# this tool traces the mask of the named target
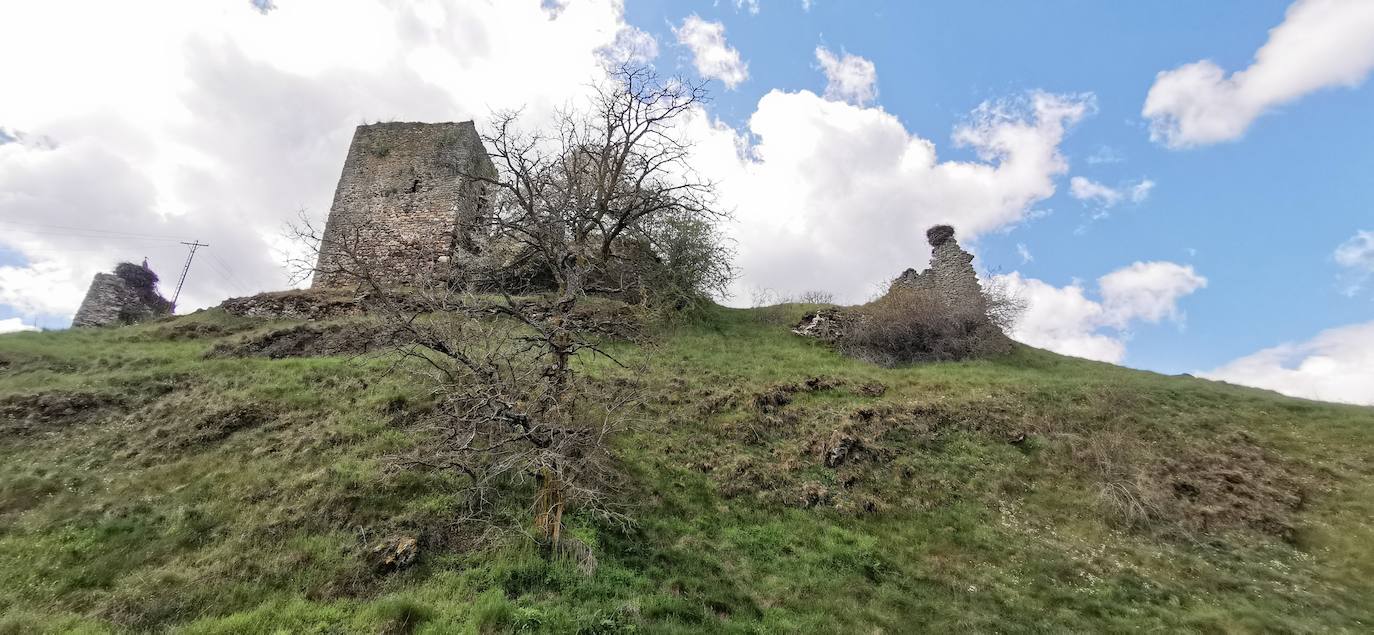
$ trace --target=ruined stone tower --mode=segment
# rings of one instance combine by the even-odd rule
[[[143,266],[127,263],[118,263],[113,273],[96,273],[73,320],[72,327],[105,326],[131,324],[171,314],[173,305],[157,292],[156,285],[158,278],[146,265],[146,260]]]
[[[987,305],[975,271],[971,264],[974,257],[958,245],[953,227],[946,225],[935,225],[927,230],[927,239],[932,248],[930,267],[926,271],[918,272],[914,269],[908,269],[893,282],[893,286],[906,285],[930,291],[957,315],[979,321],[986,321]]]
[[[360,272],[387,284],[408,284],[430,273],[450,259],[481,204],[480,186],[463,175],[495,176],[495,170],[472,121],[453,123],[382,123],[359,126],[354,133],[326,224],[312,287],[338,287],[357,283]]]

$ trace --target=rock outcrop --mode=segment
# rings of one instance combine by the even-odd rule
[[[171,302],[163,298],[156,290],[157,276],[148,267],[127,263],[119,263],[113,273],[99,273],[95,275],[85,297],[72,322],[72,327],[82,327],[132,324],[171,314],[173,307]]]

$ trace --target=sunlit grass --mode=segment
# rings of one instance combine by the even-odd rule
[[[618,528],[572,514],[569,529],[594,548],[601,565],[592,578],[544,559],[519,535],[479,548],[459,539],[458,475],[395,469],[387,459],[415,442],[395,410],[422,408],[429,398],[421,382],[379,358],[206,358],[216,339],[277,327],[212,311],[128,329],[0,335],[0,401],[43,394],[103,396],[111,403],[96,413],[0,437],[0,632],[96,632],[174,628],[195,632],[713,631],[758,632],[961,630],[1014,632],[1154,630],[1253,631],[1362,631],[1374,614],[1374,412],[1195,379],[1128,370],[1022,347],[1003,359],[886,369],[845,358],[786,329],[808,307],[789,305],[759,310],[720,309],[665,329],[641,345],[608,343],[609,358],[586,355],[578,368],[592,377],[629,383],[646,398],[617,447],[634,524]],[[1242,433],[1302,477],[1308,488],[1291,541],[1238,526],[1204,533],[1123,524],[1103,511],[1097,473],[1075,452],[1098,435],[1114,434],[1132,443],[1121,460],[1158,458]],[[782,461],[806,462],[806,439],[822,439],[858,409],[883,407],[935,412],[951,420],[927,435],[903,431],[883,440],[886,462],[847,487],[840,472],[815,463],[772,474]],[[739,464],[753,465],[761,478],[809,480],[836,491],[849,487],[882,503],[874,512],[797,505],[794,483],[724,495],[722,471]],[[363,553],[370,542],[389,532],[420,535],[425,549],[417,567],[387,576],[373,573]],[[778,420],[760,419],[749,400],[767,387],[814,377],[842,379],[838,389],[797,393]],[[1032,433],[1025,443],[1008,443],[1006,427]],[[869,382],[887,387],[880,398],[856,390]]]

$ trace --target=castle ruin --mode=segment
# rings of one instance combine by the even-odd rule
[[[957,316],[978,321],[986,321],[988,307],[975,271],[971,263],[974,256],[961,248],[956,241],[954,228],[948,225],[934,225],[926,231],[927,239],[932,248],[930,266],[927,270],[919,272],[914,269],[908,269],[892,282],[892,288],[903,285],[927,291],[937,298]]]
[[[321,243],[312,288],[346,287],[364,275],[380,283],[404,285],[430,274],[450,260],[459,247],[470,247],[468,232],[481,207],[481,186],[469,176],[495,177],[495,170],[472,121],[453,123],[392,122],[358,126],[354,134],[335,193]]]
[[[119,263],[113,273],[96,273],[91,284],[72,322],[72,327],[84,327],[132,324],[171,314],[173,308],[172,303],[161,296],[156,290],[157,277],[145,264],[141,266],[130,263]]]
[[[875,302],[882,302],[896,291],[913,290],[938,302],[948,317],[968,328],[975,330],[992,326],[988,302],[972,264],[974,256],[961,248],[956,241],[954,228],[948,225],[934,225],[925,233],[932,250],[930,265],[924,272],[910,267],[893,280],[886,295]],[[865,318],[865,307],[848,308],[828,307],[807,314],[792,330],[796,334],[832,342],[840,340]]]

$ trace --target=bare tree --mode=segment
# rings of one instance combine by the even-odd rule
[[[715,184],[698,177],[690,162],[692,146],[679,127],[708,97],[702,85],[677,78],[664,81],[647,68],[621,67],[605,82],[594,85],[589,107],[562,109],[549,130],[523,130],[520,111],[498,112],[483,139],[497,168],[498,176],[466,175],[491,187],[492,214],[484,218],[489,243],[516,245],[524,260],[548,270],[562,304],[590,292],[644,298],[646,280],[674,280],[675,292],[722,292],[733,276],[728,253],[714,229],[727,215],[716,206]]]
[[[474,509],[488,507],[498,493],[524,482],[533,482],[533,531],[542,543],[561,550],[563,512],[577,507],[611,518],[621,518],[614,491],[608,438],[624,425],[626,408],[637,399],[631,392],[598,388],[575,372],[574,358],[583,354],[610,356],[598,346],[598,333],[617,330],[616,319],[581,310],[589,293],[644,300],[668,290],[665,300],[681,307],[685,299],[723,290],[734,274],[715,227],[726,215],[716,207],[714,185],[696,176],[689,163],[691,147],[677,128],[707,98],[702,86],[678,79],[663,81],[648,69],[624,67],[593,87],[586,106],[562,110],[550,127],[525,130],[519,112],[499,112],[482,138],[496,167],[495,174],[454,174],[486,189],[484,205],[451,258],[429,264],[406,290],[388,284],[367,264],[367,250],[350,237],[379,235],[385,227],[344,228],[330,245],[320,245],[320,233],[306,222],[294,229],[297,237],[335,254],[333,275],[347,274],[367,298],[371,311],[402,335],[401,357],[417,362],[439,402],[429,440],[406,459],[409,464],[459,472],[467,477]]]

